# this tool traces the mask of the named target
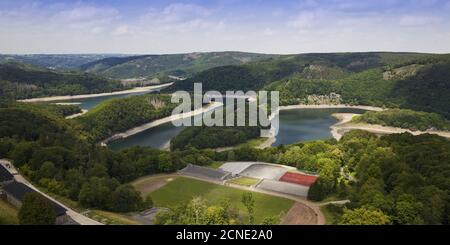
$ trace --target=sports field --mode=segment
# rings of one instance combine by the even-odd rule
[[[230,183],[245,186],[251,186],[257,184],[259,181],[259,179],[252,178],[248,177],[238,177],[240,178],[235,178],[228,181],[227,183]]]
[[[197,180],[181,177],[180,177],[163,186],[163,187],[155,191],[150,194],[156,207],[171,207],[188,202],[195,197],[201,196],[210,202],[210,204],[218,204],[225,200],[229,200],[232,207],[237,209],[244,215],[246,214],[246,210],[241,201],[242,195],[245,191]],[[265,217],[271,217],[278,215],[282,212],[287,213],[294,203],[294,201],[288,199],[252,192],[255,200],[255,222],[260,224]]]

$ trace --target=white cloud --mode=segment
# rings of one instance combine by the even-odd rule
[[[315,12],[306,12],[306,11],[301,13],[293,19],[289,21],[288,21],[287,25],[290,27],[292,27],[300,29],[306,29],[310,28],[317,23],[318,19],[318,14]]]
[[[265,28],[263,32],[262,31],[262,35],[266,36],[270,36],[274,35],[274,30],[270,28]]]
[[[102,8],[90,6],[80,6],[69,9],[66,9],[61,11],[52,17],[55,23],[62,23],[70,27],[75,28],[91,28],[95,27],[100,28],[99,26],[103,27],[111,23],[119,18],[119,11],[113,8]]]
[[[144,30],[155,31],[180,32],[180,33],[197,32],[204,32],[205,30],[212,31],[223,29],[225,25],[224,20],[215,20],[214,18],[210,18],[212,14],[212,11],[204,7],[198,5],[177,3],[175,4],[171,4],[165,7],[161,10],[155,9],[151,9],[144,15],[140,17],[140,25]]]
[[[113,30],[112,35],[118,36],[130,34],[131,32],[130,27],[126,25],[121,25],[119,26]]]
[[[401,16],[400,19],[399,23],[401,26],[410,27],[425,26],[438,23],[439,22],[439,18],[434,16],[422,16],[408,15],[404,15],[406,16]]]

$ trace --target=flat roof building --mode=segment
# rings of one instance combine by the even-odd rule
[[[2,187],[2,188],[6,194],[7,201],[18,208],[22,207],[22,202],[26,194],[37,192],[25,184],[14,181],[6,185]],[[56,220],[56,224],[64,224],[71,220],[66,213],[68,210],[57,203],[51,200],[44,196],[48,200],[49,200],[53,207],[57,218]]]
[[[8,184],[14,181],[14,177],[6,168],[1,165],[0,166],[0,186]]]

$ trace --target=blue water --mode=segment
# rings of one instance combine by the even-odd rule
[[[273,146],[277,146],[283,144],[290,144],[298,142],[332,138],[331,137],[330,127],[338,121],[331,115],[334,113],[363,113],[365,110],[353,109],[296,109],[292,110],[280,111],[280,129]],[[151,129],[150,129],[124,139],[117,140],[113,142],[110,142],[109,147],[114,150],[118,150],[137,145],[144,146],[150,146],[156,148],[162,148],[167,145],[169,141],[179,133],[184,127],[174,127],[171,123],[167,123]]]
[[[303,109],[285,110],[280,112],[280,127],[276,140],[272,146],[276,146],[290,144],[303,141],[307,141],[323,139],[327,139],[332,137],[330,127],[338,121],[331,115],[335,113],[357,113],[362,114],[365,110],[342,108],[344,109]]]
[[[57,101],[57,103],[80,103],[79,105],[82,109],[89,110],[106,100],[116,98],[125,98],[138,95],[142,95],[144,94],[157,92],[159,90],[150,90],[145,92],[133,93],[125,94],[113,95],[98,97],[81,99],[77,99],[67,100]]]

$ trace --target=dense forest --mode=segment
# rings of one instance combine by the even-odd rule
[[[344,224],[449,224],[450,201],[449,197],[450,185],[450,141],[442,137],[431,135],[414,136],[409,134],[397,134],[381,137],[362,131],[352,131],[344,136],[338,143],[333,140],[325,141],[316,141],[285,146],[274,147],[262,150],[244,147],[225,152],[217,153],[216,157],[230,161],[256,161],[273,162],[293,166],[299,169],[314,172],[320,175],[319,179],[310,189],[308,198],[317,201],[323,200],[328,197],[335,197],[341,199],[349,198],[351,202],[344,207],[334,207],[334,213],[338,216],[336,222]]]
[[[157,119],[170,116],[176,104],[171,103],[171,99],[169,95],[150,94],[145,95],[127,97],[129,98],[107,100],[94,108],[84,115],[75,119],[75,120],[82,131],[86,132],[86,134],[93,142],[97,142],[103,140],[116,133],[122,132],[132,128]]]
[[[406,109],[391,109],[377,112],[372,111],[364,113],[365,114],[352,120],[355,122],[360,122],[372,124],[377,124],[385,126],[399,127],[414,130],[419,130],[423,131],[431,129],[444,130],[450,130],[450,122],[438,114],[434,113],[430,113],[410,110]]]
[[[19,103],[2,103],[0,111],[0,158],[10,158],[21,171],[35,183],[51,192],[79,202],[82,206],[124,212],[143,209],[151,204],[145,202],[135,190],[125,183],[144,175],[166,172],[172,172],[182,168],[188,164],[207,165],[215,161],[260,161],[284,164],[320,174],[320,179],[311,187],[309,198],[313,200],[322,200],[328,197],[348,198],[352,201],[343,208],[336,208],[335,213],[339,223],[420,224],[448,224],[449,220],[450,201],[448,197],[450,173],[450,143],[447,139],[432,135],[413,136],[409,134],[402,134],[379,137],[363,131],[353,131],[347,134],[338,142],[333,140],[309,142],[263,149],[244,147],[222,152],[195,149],[167,152],[145,147],[134,147],[115,152],[91,143],[80,137],[75,121],[64,120],[62,116],[39,105],[29,105],[23,106]]]
[[[203,165],[213,162],[214,152],[191,149],[187,151],[177,151],[172,153],[150,148],[133,147],[119,152],[114,152],[83,139],[74,121],[70,121],[40,105],[24,105],[20,103],[0,103],[0,158],[10,158],[16,167],[20,168],[21,172],[39,186],[54,194],[66,197],[78,202],[84,207],[96,208],[121,212],[135,211],[147,208],[150,204],[141,199],[141,195],[126,183],[139,177],[145,175],[166,172],[172,172],[182,168],[189,163]]]
[[[110,92],[124,89],[120,82],[85,73],[73,72],[58,72],[19,63],[5,63],[0,65],[0,95],[14,99],[22,99],[38,97],[61,95],[67,95],[88,94],[106,92]]]
[[[450,90],[449,73],[450,69],[450,57],[446,55],[439,55],[404,53],[345,53],[341,54],[313,54],[291,55],[275,57],[265,60],[242,65],[218,67],[201,72],[186,80],[177,82],[171,89],[192,91],[194,83],[203,83],[203,90],[216,90],[220,91],[233,90],[256,90],[263,89],[280,91],[280,100],[281,105],[304,103],[321,103],[320,99],[311,101],[308,97],[312,95],[325,96],[336,94],[340,95],[341,103],[407,108],[430,112],[435,112],[448,118],[450,114],[448,107]]]
[[[252,139],[260,137],[261,126],[250,126],[247,119],[244,126],[189,126],[184,129],[175,137],[171,140],[170,145],[171,150],[182,150],[194,147],[198,149],[213,149],[223,147],[234,146]],[[219,108],[212,112],[211,117],[216,118],[218,113],[222,113],[223,125],[226,125],[226,120],[227,116],[234,117],[234,121],[236,124],[238,115],[237,105],[235,104],[234,114],[226,115],[226,110]],[[246,116],[243,118],[248,118],[249,112],[249,105],[246,103],[245,112]]]

